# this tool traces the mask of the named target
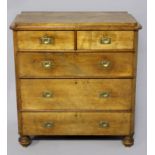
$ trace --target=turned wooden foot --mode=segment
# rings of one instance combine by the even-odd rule
[[[123,142],[124,146],[129,147],[130,147],[134,144],[134,140],[132,135],[130,136],[125,136],[123,140]]]
[[[20,136],[19,141],[19,142],[22,146],[26,147],[30,145],[32,141],[30,137],[28,136]]]

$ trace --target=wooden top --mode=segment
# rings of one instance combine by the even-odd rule
[[[132,15],[131,15],[126,12],[22,12],[21,14],[17,15],[10,28],[14,30],[136,30],[141,28],[141,27]]]

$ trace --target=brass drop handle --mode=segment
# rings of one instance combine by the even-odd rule
[[[53,44],[54,42],[54,38],[52,37],[44,36],[40,38],[41,44],[50,45],[48,44]]]
[[[44,122],[43,125],[44,128],[52,128],[54,125],[54,123],[52,122]]]
[[[108,128],[109,126],[109,122],[107,121],[100,121],[99,123],[99,127],[104,128]]]
[[[110,67],[111,63],[110,61],[106,60],[102,60],[101,63],[100,63],[103,68],[107,68]]]
[[[51,61],[42,61],[42,64],[43,68],[48,69],[52,68],[54,65],[55,64]]]
[[[108,92],[102,92],[99,96],[102,98],[108,98],[110,95],[110,93]]]
[[[42,94],[43,97],[46,98],[52,98],[53,97],[53,93],[49,91],[44,91]]]
[[[106,37],[102,37],[100,40],[100,44],[111,44],[111,38]]]

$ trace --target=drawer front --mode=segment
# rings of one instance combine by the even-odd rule
[[[70,112],[64,113],[65,112],[57,113],[55,112],[51,113],[50,112],[44,113],[39,112],[33,113],[28,113],[24,112],[26,113],[22,113],[22,117],[23,125],[22,131],[24,135],[128,135],[130,132],[130,113],[85,113],[87,112],[81,113]]]
[[[125,53],[127,54],[119,53],[66,53],[44,53],[40,54],[34,53],[19,53],[18,55],[19,69],[19,73],[20,77],[27,77],[25,78],[32,77],[37,77],[44,78],[48,77],[50,78],[55,77],[53,78],[62,77],[90,77],[109,78],[114,77],[112,78],[123,77],[131,77],[134,75],[133,66],[134,58],[134,54],[132,53]]]
[[[40,80],[38,79],[34,80],[32,79],[28,80],[24,79],[20,81],[21,85],[21,98],[22,110],[130,110],[131,108],[132,97],[132,93],[133,81],[129,79],[120,79],[122,80],[116,79],[45,79]]]
[[[17,31],[17,46],[19,50],[61,50],[70,49],[74,49],[74,32],[72,31]]]
[[[79,50],[94,49],[110,49],[110,50],[130,49],[130,50],[134,48],[134,32],[132,31],[78,31],[77,34],[77,46]]]

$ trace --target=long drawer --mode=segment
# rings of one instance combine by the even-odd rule
[[[131,104],[133,96],[132,97],[133,80],[129,79],[72,79],[29,79],[20,80],[21,88],[21,104],[22,110],[131,110]]]
[[[55,77],[53,78],[64,77],[77,77],[81,78],[83,77],[87,78],[88,77],[109,78],[126,77],[130,77],[134,76],[134,54],[132,53],[125,53],[127,54],[119,53],[18,53],[18,61],[19,75],[20,77],[31,78],[38,78],[36,77],[43,78],[50,78]]]
[[[22,129],[22,134],[25,135],[116,135],[128,135],[130,132],[130,120],[131,114],[129,113],[97,113],[87,112],[82,113],[68,112],[64,113],[64,112],[57,113],[55,112],[51,113],[49,112],[45,113],[41,112],[32,113],[28,112],[24,112],[23,114],[22,112],[22,122],[23,120]]]

